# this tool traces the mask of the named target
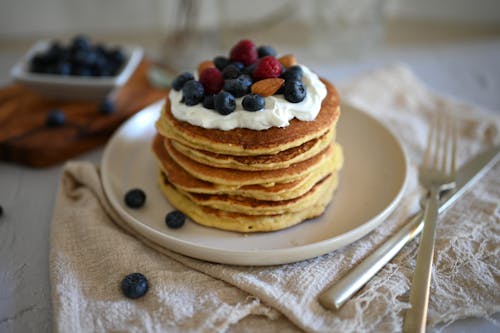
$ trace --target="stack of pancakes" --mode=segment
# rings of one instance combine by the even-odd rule
[[[330,201],[338,182],[338,173],[343,163],[342,149],[335,141],[335,126],[340,114],[338,93],[330,83],[322,79],[328,91],[318,115],[314,121],[291,120],[289,125],[282,128],[274,127],[262,131],[240,128],[227,131],[212,129],[207,129],[177,120],[171,113],[168,98],[156,125],[158,132],[153,141],[153,150],[160,166],[159,182],[161,189],[171,204],[199,224],[220,229],[244,232],[271,231],[285,228],[322,214]]]

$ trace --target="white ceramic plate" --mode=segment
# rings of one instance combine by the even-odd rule
[[[12,78],[49,98],[62,99],[93,100],[103,99],[115,89],[125,84],[138,66],[143,56],[143,51],[141,47],[128,45],[120,46],[124,53],[126,58],[124,66],[117,75],[109,77],[89,77],[67,76],[35,73],[29,72],[29,64],[32,57],[36,54],[47,50],[50,46],[51,42],[47,40],[42,40],[35,43],[31,48],[18,62],[11,70],[10,74]]]
[[[345,154],[345,165],[341,173],[340,184],[332,202],[321,217],[281,231],[267,233],[247,234],[210,229],[188,220],[182,228],[175,230],[167,228],[164,221],[165,215],[173,209],[157,187],[157,163],[151,151],[151,140],[155,133],[154,124],[163,103],[159,102],[148,107],[127,121],[114,135],[105,149],[102,162],[102,178],[105,192],[111,204],[124,221],[139,234],[163,247],[191,257],[219,263],[243,265],[266,265],[290,263],[322,255],[358,240],[383,222],[400,201],[407,179],[407,160],[404,151],[394,135],[378,121],[364,113],[351,107],[344,106],[338,125],[338,140],[343,146]],[[130,188],[143,188],[147,195],[146,205],[138,210],[127,208],[123,201],[124,195]]]

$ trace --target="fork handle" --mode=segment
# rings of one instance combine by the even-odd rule
[[[409,300],[411,307],[407,310],[404,322],[403,331],[407,333],[412,332],[425,332],[429,295],[435,239],[435,231],[438,212],[438,200],[439,192],[437,188],[432,187],[430,191],[430,195],[427,202],[424,217],[424,226],[421,239],[419,244],[415,270],[413,276]]]

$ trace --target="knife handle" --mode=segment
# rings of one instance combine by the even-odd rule
[[[384,266],[409,242],[417,236],[421,231],[423,227],[423,215],[418,212],[409,222],[367,257],[351,271],[335,284],[329,288],[319,296],[319,303],[328,309],[337,310],[355,293],[360,289]]]

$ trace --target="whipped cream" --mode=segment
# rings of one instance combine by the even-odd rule
[[[201,104],[193,106],[188,106],[180,102],[182,98],[182,91],[176,91],[172,88],[169,94],[171,105],[171,111],[175,118],[181,121],[185,121],[193,125],[209,129],[231,130],[237,128],[245,128],[255,130],[264,130],[274,127],[285,127],[289,125],[289,121],[295,118],[304,121],[313,121],[317,116],[321,108],[321,103],[327,94],[327,90],[325,86],[320,80],[318,76],[305,66],[300,65],[303,71],[303,77],[302,81],[306,87],[307,91],[305,99],[301,102],[297,103],[291,103],[285,100],[283,95],[278,95],[270,96],[265,98],[265,108],[261,110],[253,112],[244,110],[242,106],[242,98],[236,98],[236,107],[235,111],[228,115],[221,115],[217,111],[204,108]]]

